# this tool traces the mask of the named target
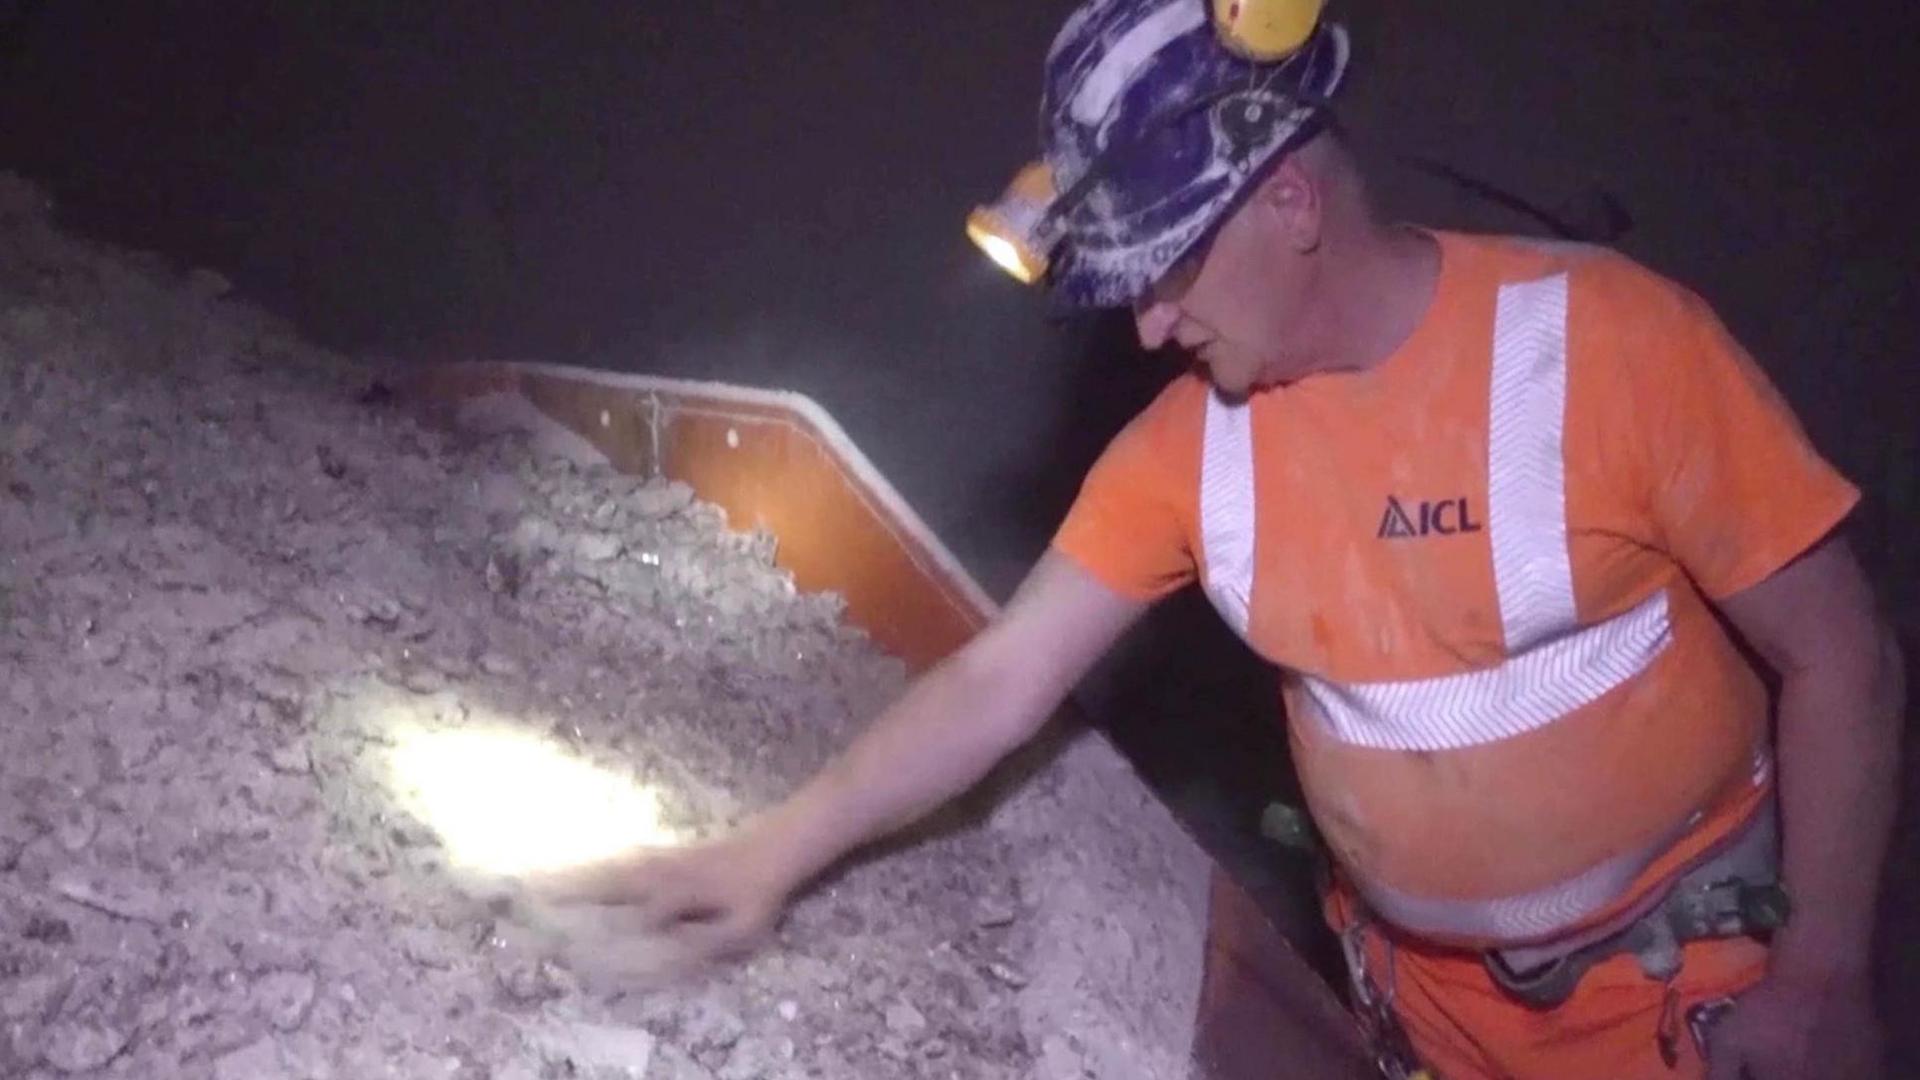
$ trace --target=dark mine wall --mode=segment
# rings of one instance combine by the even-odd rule
[[[46,185],[70,228],[219,270],[323,342],[405,363],[483,357],[567,362],[799,389],[822,400],[987,586],[1003,595],[1042,546],[1093,454],[1171,372],[1168,361],[1134,354],[1124,321],[1050,322],[1040,298],[1005,281],[965,244],[960,221],[1033,153],[1039,59],[1068,2],[669,5],[612,0],[439,3],[0,1],[0,164]],[[1871,493],[1856,535],[1892,608],[1914,635],[1920,580],[1906,539],[1920,529],[1914,478],[1920,370],[1911,357],[1920,318],[1908,247],[1919,231],[1903,165],[1915,154],[1914,16],[1906,5],[1693,2],[1415,4],[1343,0],[1333,10],[1354,28],[1360,61],[1345,113],[1390,208],[1435,226],[1538,231],[1537,222],[1403,163],[1403,155],[1431,158],[1577,219],[1612,199],[1633,218],[1620,247],[1703,292],[1762,359],[1830,455]],[[1245,746],[1280,751],[1267,680],[1197,604],[1173,603],[1086,691],[1157,785],[1236,863],[1297,881],[1296,867],[1263,859],[1243,830],[1274,777]],[[1902,938],[1888,972],[1910,1002],[1920,960]],[[1896,860],[1894,909],[1919,907],[1910,849]],[[1300,890],[1274,889],[1275,904],[1297,928],[1313,922]]]
[[[1083,461],[1168,371],[1111,346],[1109,327],[1049,324],[1039,299],[1004,281],[966,246],[959,221],[1033,151],[1039,57],[1067,4],[837,5],[831,15],[786,4],[636,4],[628,0],[460,4],[15,1],[0,10],[0,162],[52,188],[70,224],[219,270],[326,342],[405,358],[529,357],[787,386],[819,396],[993,588],[1005,589],[1042,540]],[[1893,5],[1523,4],[1423,6],[1352,0],[1333,9],[1354,27],[1362,56],[1347,118],[1380,159],[1378,182],[1392,208],[1415,220],[1454,226],[1538,230],[1537,224],[1396,162],[1395,153],[1440,159],[1557,210],[1608,192],[1634,216],[1625,249],[1702,290],[1764,359],[1830,454],[1876,490],[1864,537],[1878,563],[1893,568],[1900,516],[1914,513],[1916,367],[1906,359],[1915,298],[1904,249],[1916,221],[1897,163],[1915,149],[1911,125],[1893,120],[1916,87]]]

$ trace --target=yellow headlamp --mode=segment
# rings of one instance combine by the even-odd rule
[[[1279,62],[1294,54],[1309,38],[1319,21],[1325,0],[1211,0],[1213,23],[1217,34],[1225,47],[1246,59],[1262,63]]]
[[[1044,162],[1030,162],[1019,171],[1000,198],[991,204],[974,208],[967,220],[967,234],[989,257],[1022,284],[1035,284],[1045,276],[1052,250],[1059,236],[1047,213],[1059,197],[1049,168]]]
[[[1046,277],[1052,253],[1065,229],[1054,209],[1061,198],[1050,169],[1040,161],[1024,165],[997,201],[977,207],[969,214],[966,225],[968,237],[997,264],[1023,284],[1034,284]],[[1325,0],[1210,0],[1213,28],[1226,49],[1255,63],[1277,63],[1295,54],[1311,36],[1321,16]]]

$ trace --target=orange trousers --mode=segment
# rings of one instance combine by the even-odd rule
[[[1767,947],[1747,937],[1686,944],[1681,970],[1670,984],[1649,979],[1631,954],[1617,955],[1590,968],[1569,1000],[1550,1010],[1536,1010],[1516,1001],[1495,984],[1476,953],[1434,946],[1370,924],[1359,931],[1368,969],[1384,992],[1391,992],[1394,1009],[1423,1064],[1441,1080],[1699,1080],[1707,1069],[1688,1029],[1685,1012],[1695,1004],[1737,994],[1757,983],[1766,971]],[[1352,926],[1350,902],[1336,894],[1328,898],[1328,915],[1337,933]],[[1671,1066],[1662,1056],[1662,1032],[1678,1055]]]

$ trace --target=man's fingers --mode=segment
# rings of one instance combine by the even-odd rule
[[[756,925],[745,919],[721,916],[705,921],[688,919],[663,928],[662,932],[684,947],[692,957],[702,962],[736,957],[751,951],[758,943],[761,936]]]
[[[728,916],[727,906],[709,896],[705,890],[682,888],[664,888],[654,894],[651,902],[644,909],[642,921],[647,930],[654,933],[672,933],[683,926],[710,925],[724,921]]]

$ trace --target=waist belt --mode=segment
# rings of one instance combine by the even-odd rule
[[[1680,875],[1651,905],[1627,915],[1625,924],[1561,944],[1494,950],[1483,953],[1484,964],[1495,982],[1513,997],[1534,1008],[1548,1009],[1565,1002],[1589,968],[1620,953],[1633,953],[1649,978],[1665,982],[1680,970],[1682,944],[1698,940],[1760,934],[1786,925],[1791,906],[1780,882],[1778,816],[1770,797],[1739,831]]]

